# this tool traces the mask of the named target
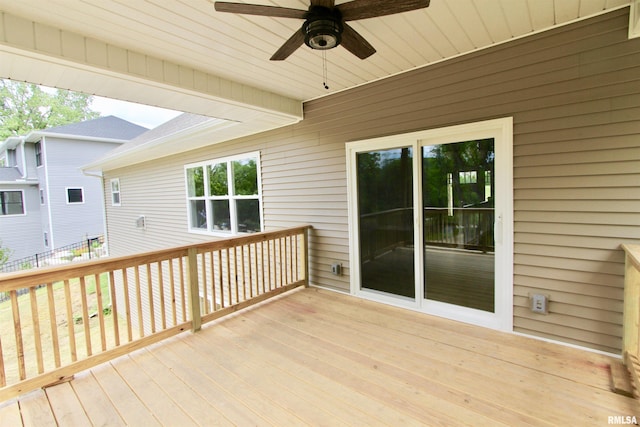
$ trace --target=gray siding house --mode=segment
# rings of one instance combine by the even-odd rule
[[[629,39],[629,9],[624,8],[304,102],[304,120],[274,130],[219,143],[220,120],[185,114],[113,151],[87,168],[103,171],[109,245],[112,255],[123,255],[258,230],[271,230],[303,224],[313,225],[310,244],[311,282],[315,285],[419,311],[611,353],[619,353],[621,346],[624,262],[620,243],[640,243],[640,38]],[[249,192],[238,191],[238,171],[247,166],[256,176]]]
[[[4,247],[11,249],[13,260],[66,246],[104,233],[104,213],[102,188],[100,178],[82,173],[81,166],[98,158],[148,129],[113,116],[109,116],[83,122],[36,131],[20,137],[11,137],[0,143],[0,158],[4,158],[4,166],[0,168],[0,189],[3,199],[3,211],[0,217],[0,239]]]

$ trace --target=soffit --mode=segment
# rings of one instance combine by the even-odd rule
[[[434,0],[428,8],[396,15],[350,22],[376,49],[377,53],[363,62],[340,47],[326,52],[329,91],[323,87],[322,55],[303,46],[285,61],[269,61],[269,57],[301,26],[301,20],[216,13],[210,0],[0,0],[0,10],[54,27],[206,73],[251,88],[295,100],[305,101],[430,64],[627,5],[629,0]],[[86,91],[94,82],[83,82],[67,68],[52,67],[50,71],[32,67],[25,79],[38,82],[44,72],[53,71],[61,82],[55,86]],[[141,95],[133,94],[128,86],[109,80],[107,90],[88,91],[113,97],[158,105],[164,101],[155,101],[152,94],[140,89]],[[219,108],[207,113],[207,106],[198,107],[199,99],[191,94],[174,94],[176,109],[201,114],[218,113]],[[300,0],[257,0],[244,2],[307,9],[308,2]],[[151,89],[158,90],[157,84],[151,84]],[[172,93],[162,93],[165,98]]]

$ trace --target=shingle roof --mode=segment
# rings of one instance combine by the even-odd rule
[[[0,182],[5,181],[3,182],[17,181],[17,180],[22,178],[22,176],[16,167],[0,167]]]
[[[101,138],[105,138],[125,140],[130,140],[147,131],[147,128],[137,125],[115,116],[106,116],[86,121],[45,129],[41,132],[50,133],[54,133]]]

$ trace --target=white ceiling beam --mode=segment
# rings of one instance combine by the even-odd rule
[[[236,82],[192,68],[47,25],[0,11],[0,78],[28,81],[34,83],[171,109],[215,117],[238,122],[243,122],[259,113],[270,116],[270,121],[286,125],[302,120],[302,102],[297,100]]]

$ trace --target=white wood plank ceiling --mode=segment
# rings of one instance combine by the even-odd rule
[[[322,54],[303,46],[285,61],[269,61],[270,56],[300,27],[302,20],[238,15],[215,12],[212,1],[206,0],[0,0],[0,11],[138,52],[299,101],[304,101],[506,41],[628,5],[630,0],[432,0],[429,8],[396,15],[350,22],[376,48],[378,52],[366,60],[360,60],[341,47],[326,52],[329,92],[323,86]],[[238,0],[242,2],[307,9],[309,2],[302,0]]]

